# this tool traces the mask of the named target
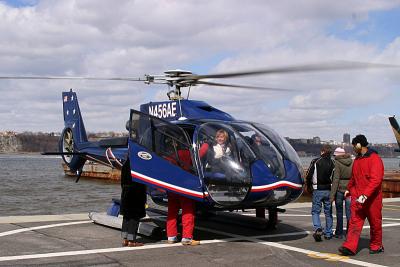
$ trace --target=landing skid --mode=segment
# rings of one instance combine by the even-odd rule
[[[225,225],[227,224],[243,226],[250,229],[266,230],[275,229],[278,222],[277,215],[278,212],[285,212],[281,209],[271,209],[271,212],[269,212],[269,219],[265,219],[265,208],[264,210],[264,217],[259,217],[249,216],[245,214],[233,212],[221,211],[208,211],[205,213],[200,211],[196,215],[196,221],[201,222],[214,222],[221,223]],[[165,228],[165,224],[166,220],[167,212],[166,210],[151,209],[147,209],[147,213],[150,218],[152,218],[152,221],[160,227]]]
[[[277,228],[278,220],[278,212],[284,213],[286,211],[285,209],[277,208],[269,208],[268,211],[268,218],[267,229],[275,229]],[[264,208],[256,208],[256,217],[259,218],[264,219],[266,218],[265,213],[266,209]]]
[[[89,214],[89,218],[96,224],[119,230],[121,230],[122,226],[122,216],[112,216],[105,213],[91,212]],[[152,222],[153,221],[149,217],[145,217],[140,221],[138,230],[138,234],[148,237],[155,240],[161,240],[163,236],[161,228]]]

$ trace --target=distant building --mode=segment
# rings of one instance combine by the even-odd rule
[[[350,144],[350,134],[346,133],[343,135],[343,143],[348,144]]]
[[[320,137],[316,136],[317,137],[313,137],[313,138],[312,141],[313,139],[313,144],[320,144],[321,142],[321,141]]]
[[[0,136],[5,137],[14,137],[18,134],[16,132],[12,131],[2,131],[4,132],[0,132]]]

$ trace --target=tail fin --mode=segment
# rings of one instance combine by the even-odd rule
[[[75,143],[78,147],[80,143],[88,141],[86,132],[81,114],[76,93],[71,90],[68,92],[62,92],[63,105],[64,123],[65,129],[70,128],[72,132]]]
[[[72,89],[68,92],[63,92],[62,95],[63,103],[64,127],[59,144],[59,151],[62,152],[61,154],[64,161],[70,169],[71,171],[76,172],[78,177],[77,180],[78,181],[84,165],[86,160],[81,154],[79,154],[82,144],[87,142],[87,136],[86,132],[79,107],[78,101],[75,91],[74,93]]]
[[[397,142],[400,148],[400,128],[398,123],[394,116],[393,117],[389,117],[389,121],[391,125],[393,131]],[[400,149],[396,149],[395,151],[398,152],[400,152]]]

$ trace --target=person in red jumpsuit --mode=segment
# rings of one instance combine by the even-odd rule
[[[178,242],[177,235],[178,235],[177,228],[177,219],[180,207],[182,210],[182,231],[183,229],[181,244],[193,246],[200,244],[201,241],[193,240],[193,234],[195,218],[195,201],[189,198],[168,191],[168,204],[167,227],[168,244],[176,243]],[[192,167],[192,162],[190,152],[188,149],[178,149],[178,145],[173,139],[174,153],[167,158],[171,163],[179,166],[189,172],[193,172]],[[208,149],[208,144],[204,142],[199,151],[200,158],[206,154]]]
[[[352,176],[349,182],[345,196],[350,194],[351,198],[351,216],[347,233],[347,238],[338,251],[343,255],[355,255],[357,251],[359,239],[366,217],[370,225],[370,239],[369,250],[370,254],[375,254],[384,252],[384,248],[382,242],[382,191],[381,187],[384,173],[384,168],[383,163],[377,152],[372,149],[367,147],[368,143],[365,135],[357,135],[352,141],[353,148],[357,154],[352,170]]]

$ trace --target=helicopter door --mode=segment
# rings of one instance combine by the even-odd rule
[[[209,122],[200,126],[197,131],[197,135],[198,158],[201,163],[201,170],[204,183],[211,198],[216,202],[222,206],[233,206],[239,204],[244,200],[251,188],[251,180],[250,163],[254,160],[255,156],[242,138],[229,124]],[[206,143],[208,147],[207,155],[202,155],[202,148]]]
[[[179,194],[199,201],[204,199],[204,193],[198,175],[197,170],[194,166],[192,147],[186,132],[178,126],[149,115],[131,109],[130,132],[129,153],[131,164],[131,172],[133,180],[149,185],[159,191],[167,191]]]

